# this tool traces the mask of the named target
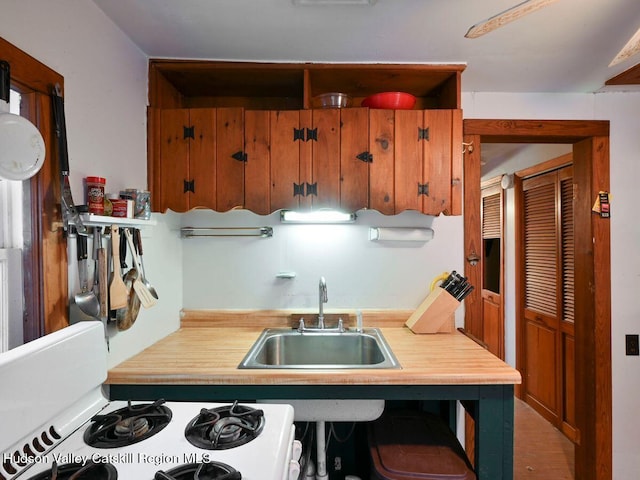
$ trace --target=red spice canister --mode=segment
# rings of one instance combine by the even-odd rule
[[[86,178],[87,200],[88,209],[89,213],[100,215],[104,215],[104,206],[105,190],[106,178],[90,176]]]

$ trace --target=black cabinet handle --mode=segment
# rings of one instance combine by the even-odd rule
[[[247,154],[241,151],[238,151],[231,155],[232,158],[239,161],[246,162],[247,162]]]
[[[185,139],[192,138],[190,139],[195,139],[195,135],[194,126],[183,126],[183,138]]]
[[[317,196],[317,182],[312,184],[306,183],[306,195],[304,196],[315,195]]]
[[[307,128],[306,131],[306,141],[313,140],[317,141],[318,139],[318,131],[317,126],[315,129],[311,129]]]
[[[355,156],[357,157],[356,158],[364,162],[368,163],[372,163],[373,161],[373,156],[370,152],[366,151],[365,151]]]

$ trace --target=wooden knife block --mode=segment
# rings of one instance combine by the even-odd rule
[[[415,333],[449,333],[454,331],[455,327],[455,318],[454,314],[460,303],[446,291],[439,287],[435,287],[404,324]]]

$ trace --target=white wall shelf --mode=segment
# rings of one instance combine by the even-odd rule
[[[84,213],[79,215],[85,226],[109,226],[114,224],[125,227],[135,227],[139,228],[156,225],[156,220],[146,220],[134,218],[133,219],[129,218],[108,216],[103,216],[92,214]]]

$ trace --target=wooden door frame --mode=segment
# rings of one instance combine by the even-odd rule
[[[464,228],[465,260],[481,251],[480,204],[480,143],[564,143],[573,145],[575,202],[574,207],[574,227],[577,232],[590,232],[575,236],[576,319],[576,386],[576,423],[578,434],[575,452],[575,477],[584,480],[612,480],[612,383],[611,360],[611,290],[610,221],[591,212],[591,206],[599,191],[609,191],[609,121],[553,120],[498,120],[470,119],[463,122],[465,150],[464,161]],[[465,328],[482,339],[482,305],[479,292],[475,291],[465,300]],[[465,273],[473,284],[481,284],[481,271],[468,260],[465,264]]]
[[[58,73],[1,37],[0,38],[0,58],[9,62],[11,66],[11,85],[16,85],[28,104],[27,111],[22,113],[38,127],[44,139],[46,155],[43,166],[39,172],[29,180],[32,210],[24,214],[30,216],[32,234],[30,239],[25,238],[28,258],[25,262],[23,275],[30,275],[32,291],[25,292],[24,331],[24,340],[29,341],[62,328],[68,325],[68,301],[67,256],[66,243],[61,226],[62,215],[60,207],[60,172],[53,121],[51,94],[52,87],[57,83],[64,89],[64,78]]]

